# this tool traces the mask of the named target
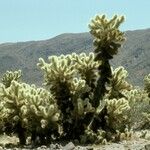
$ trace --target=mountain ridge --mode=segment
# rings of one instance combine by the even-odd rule
[[[12,43],[4,43],[0,44],[0,63],[1,61],[0,70],[0,76],[8,70],[16,70],[21,69],[23,73],[24,81],[30,83],[35,83],[39,85],[44,81],[39,69],[36,66],[39,56],[47,60],[47,56],[53,55],[68,54],[74,52],[79,53],[84,52],[88,53],[94,49],[92,43],[93,39],[89,32],[85,32],[83,33],[67,33],[61,34],[47,40],[31,41]],[[150,28],[145,29],[130,31],[126,31],[125,34],[127,38],[126,42],[124,43],[122,48],[120,49],[119,54],[115,56],[111,63],[113,67],[117,67],[121,65],[125,67],[125,68],[129,73],[129,81],[135,85],[142,85],[142,81],[144,76],[149,73],[150,67]]]

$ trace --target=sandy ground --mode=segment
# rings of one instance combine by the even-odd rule
[[[70,149],[68,150],[77,150],[75,149],[82,150],[87,150],[91,148],[91,149],[92,150],[150,150],[150,136],[146,136],[145,138],[140,138],[136,136],[136,138],[134,137],[133,139],[126,141],[122,141],[118,143],[109,143],[105,145],[97,145],[89,146],[90,148],[88,148],[80,146]],[[1,144],[0,150],[3,149],[4,145],[9,144],[7,143],[11,143],[17,145],[17,144],[19,140],[15,136],[11,137],[5,135],[1,135],[3,136],[0,136],[0,146]],[[37,149],[41,150],[39,149],[50,149],[49,147],[41,148],[40,147]],[[23,150],[25,150],[28,148],[23,148]],[[19,148],[12,148],[15,149],[21,149]],[[10,147],[9,150],[11,149]]]
[[[138,139],[140,140],[125,141],[118,143],[111,143],[106,145],[96,146],[95,145],[95,150],[150,150],[150,141],[148,140],[142,139]]]

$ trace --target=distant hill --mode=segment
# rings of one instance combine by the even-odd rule
[[[39,85],[43,82],[43,77],[41,72],[36,66],[39,57],[46,59],[51,55],[55,55],[66,54],[74,52],[79,53],[84,52],[88,53],[94,49],[92,45],[93,39],[89,33],[79,33],[75,34],[69,33],[67,34],[62,34],[53,38],[48,40],[38,41],[21,42],[15,43],[8,43],[0,44],[0,77],[7,70],[16,70],[21,69],[23,73],[24,81],[28,83],[35,83]],[[129,74],[129,81],[135,85],[141,86],[143,83],[143,77],[149,73],[150,73],[150,29],[141,30],[129,31],[125,32],[126,34],[127,40],[119,52],[119,54],[115,56],[111,63],[115,67],[122,65],[128,70]]]

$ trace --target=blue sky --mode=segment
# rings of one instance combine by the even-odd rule
[[[125,15],[127,21],[122,25],[121,30],[133,30],[137,29],[150,28],[150,0],[0,0],[0,43],[7,42],[13,42],[35,40],[39,40],[48,39],[60,34],[65,33],[69,33],[88,32],[88,24],[91,18],[97,14],[105,14],[109,17],[113,16],[114,14]]]

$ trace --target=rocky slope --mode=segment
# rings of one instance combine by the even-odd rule
[[[55,55],[66,54],[74,52],[78,53],[85,52],[87,53],[93,50],[92,41],[93,39],[89,33],[85,33],[73,34],[69,33],[67,34],[62,34],[53,38],[48,40],[38,41],[21,42],[15,43],[8,43],[0,44],[0,76],[7,70],[16,70],[21,69],[23,72],[24,80],[29,83],[35,83],[39,85],[42,83],[43,79],[42,75],[36,65],[39,57],[46,59],[51,55]],[[126,32],[126,36],[127,40],[121,49],[118,54],[111,63],[115,67],[122,65],[128,70],[129,74],[129,81],[135,85],[142,85],[142,81],[144,76],[150,72],[150,29],[141,30],[129,31]]]

